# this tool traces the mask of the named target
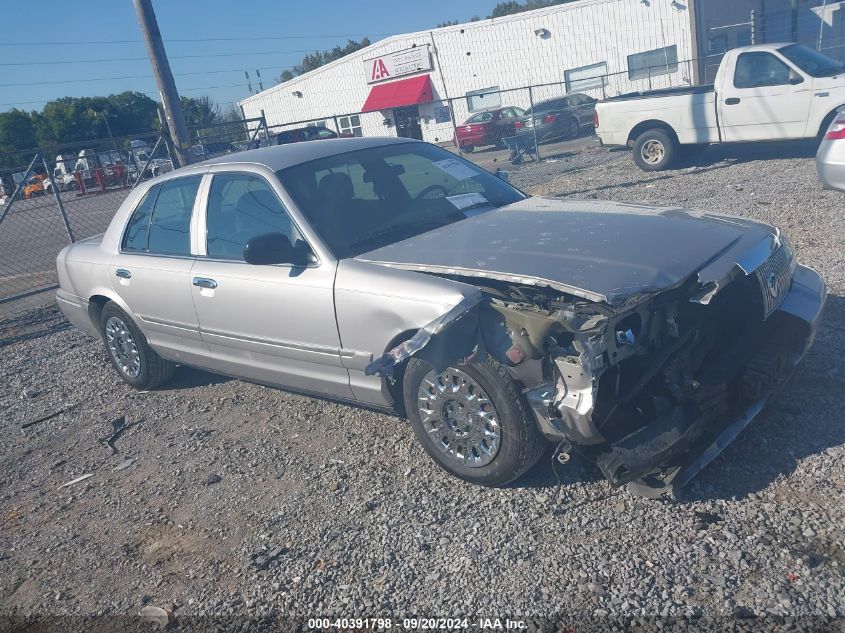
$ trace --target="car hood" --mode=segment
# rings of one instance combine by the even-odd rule
[[[660,208],[608,202],[532,197],[357,256],[359,260],[410,270],[495,279],[520,284],[544,286],[588,299],[618,306],[633,296],[657,292],[678,285],[696,272],[702,285],[717,287],[738,268],[748,273],[764,262],[781,241],[777,230],[769,225],[742,218],[695,212],[676,208]]]

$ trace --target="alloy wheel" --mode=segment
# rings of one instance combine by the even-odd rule
[[[478,382],[464,372],[455,368],[449,368],[440,373],[432,370],[424,378],[418,390],[418,409],[423,426],[432,439],[435,446],[456,464],[478,469],[492,462],[500,448],[501,432],[497,414],[488,395]]]
[[[106,342],[111,356],[119,370],[126,376],[130,378],[137,378],[141,371],[141,362],[139,349],[131,333],[124,322],[116,316],[111,316],[106,320],[105,328]]]
[[[645,142],[642,146],[640,152],[643,161],[651,165],[659,164],[664,158],[666,153],[666,149],[663,143],[658,140],[653,139]]]

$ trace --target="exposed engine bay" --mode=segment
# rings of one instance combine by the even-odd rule
[[[523,285],[457,276],[448,277],[480,287],[480,297],[463,303],[369,366],[367,371],[390,377],[391,369],[413,354],[440,368],[458,362],[474,363],[488,354],[505,366],[522,388],[545,438],[588,455],[613,485],[635,482],[660,490],[681,473],[681,485],[695,474],[680,472],[714,444],[729,425],[743,419],[776,388],[802,356],[809,343],[806,322],[775,309],[788,291],[788,284],[771,297],[761,274],[739,274],[713,291],[705,292],[695,275],[678,286],[659,293],[632,295],[619,305],[594,302],[539,285]],[[791,252],[783,274],[792,276]]]

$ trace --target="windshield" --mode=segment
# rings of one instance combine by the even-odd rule
[[[814,77],[822,77],[834,75],[843,72],[845,65],[841,62],[837,61],[803,45],[793,44],[779,49],[780,53],[803,71]]]
[[[403,143],[377,147],[330,156],[277,171],[278,178],[336,258],[351,257],[522,199],[524,195],[501,179],[439,147],[422,143]]]

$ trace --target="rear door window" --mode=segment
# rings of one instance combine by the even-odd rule
[[[147,252],[150,219],[161,185],[157,185],[150,188],[133,214],[125,232],[122,244],[122,250],[129,252]]]
[[[201,180],[201,176],[170,180],[162,184],[151,215],[147,250],[151,254],[185,256],[190,255],[190,224],[193,207],[199,185]]]

